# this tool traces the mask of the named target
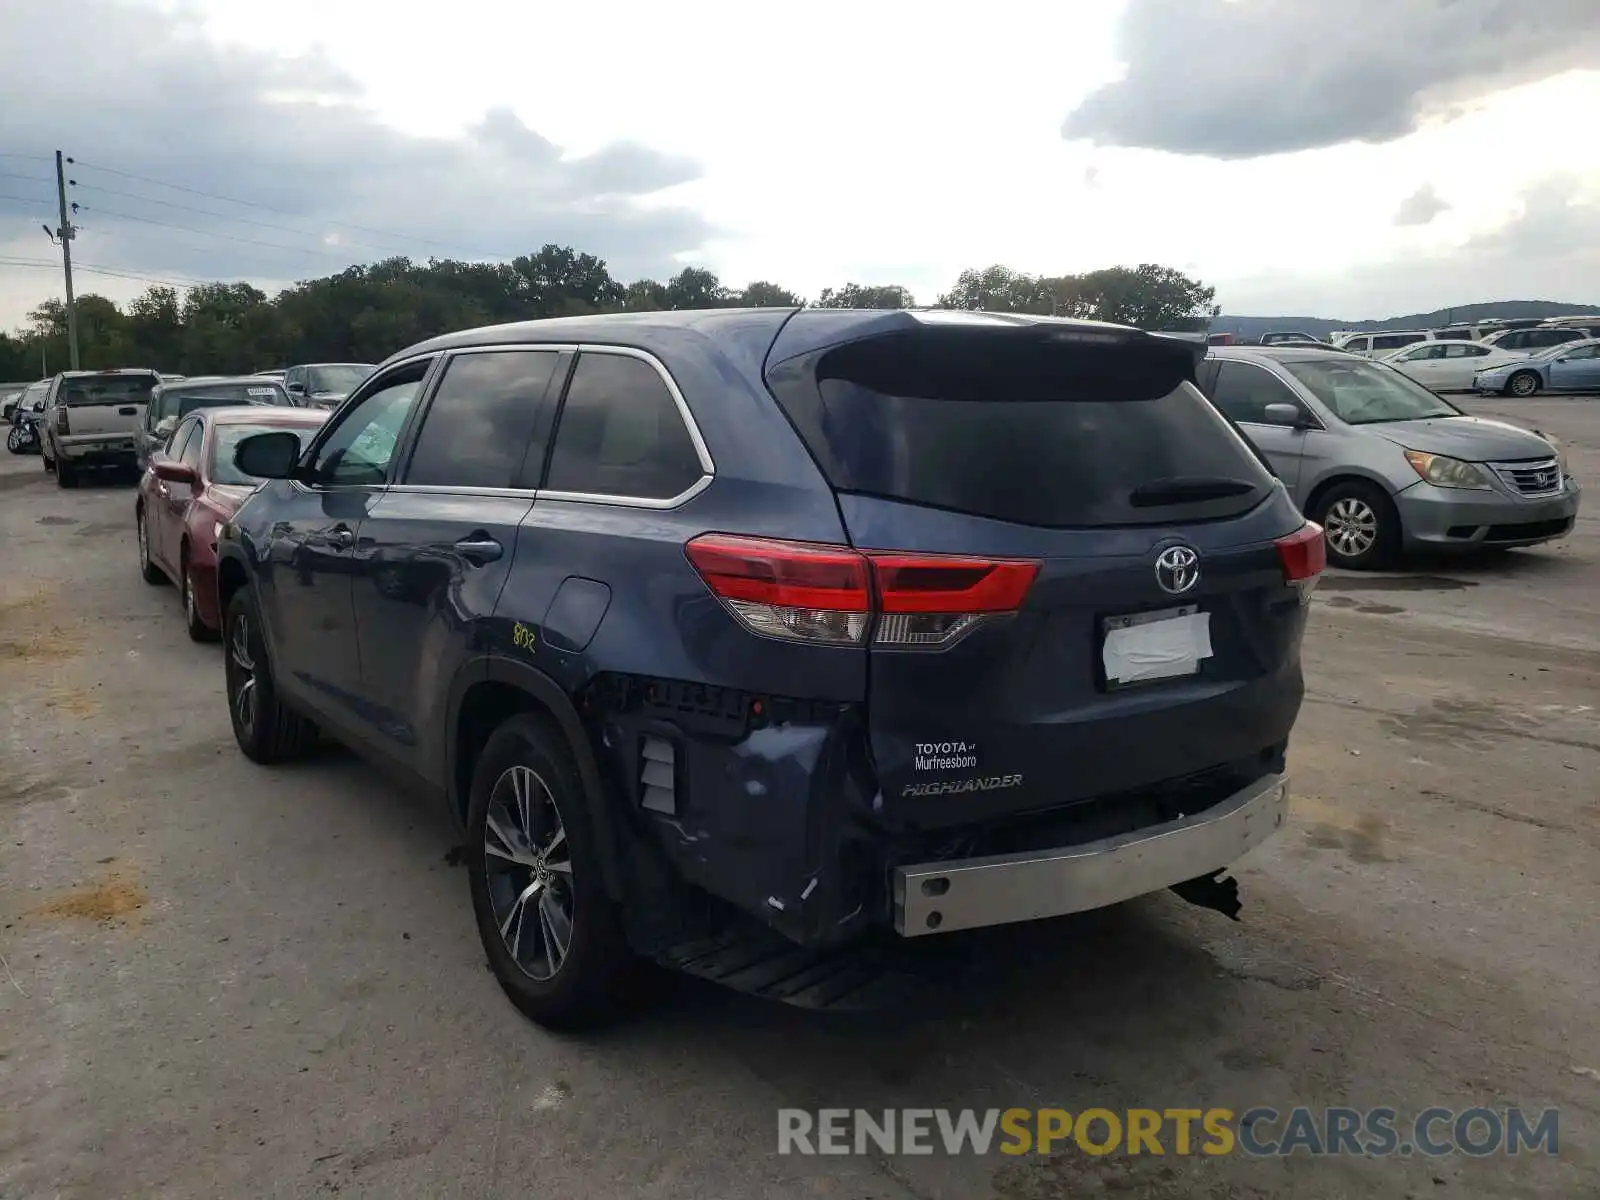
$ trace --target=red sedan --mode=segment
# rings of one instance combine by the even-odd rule
[[[259,481],[242,473],[233,461],[235,448],[242,439],[256,433],[282,429],[298,430],[303,445],[329,415],[319,410],[251,406],[195,410],[180,423],[164,446],[153,452],[135,501],[140,568],[145,581],[153,584],[171,580],[179,581],[188,632],[196,641],[215,638],[222,625],[217,603],[215,550],[219,525],[229,520]]]

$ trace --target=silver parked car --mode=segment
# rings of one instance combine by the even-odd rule
[[[1380,567],[1408,547],[1460,548],[1529,546],[1559,538],[1573,530],[1581,494],[1557,447],[1540,435],[1503,422],[1470,416],[1385,363],[1298,346],[1294,347],[1213,347],[1197,372],[1201,390],[1259,448],[1307,516],[1325,527],[1329,561],[1342,567]]]

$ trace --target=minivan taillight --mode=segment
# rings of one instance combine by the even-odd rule
[[[874,644],[892,648],[936,648],[950,643],[980,623],[1018,610],[1039,571],[1038,562],[856,550],[843,546],[706,533],[687,543],[686,554],[709,588],[748,629],[761,634],[795,640],[842,644],[860,644],[872,629]]]
[[[1286,581],[1299,591],[1302,603],[1308,603],[1312,592],[1326,567],[1326,546],[1322,526],[1308,520],[1297,532],[1275,541]]]

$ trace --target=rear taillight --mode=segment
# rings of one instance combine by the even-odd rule
[[[1039,569],[1038,562],[853,550],[842,546],[709,534],[688,542],[686,554],[712,592],[753,632],[787,639],[838,644],[859,644],[872,632],[874,644],[903,648],[945,646],[982,621],[1009,614],[1019,608]]]
[[[68,410],[65,404],[59,404],[55,411],[55,429],[58,435],[68,435],[70,431]]]
[[[1310,596],[1326,566],[1326,546],[1322,526],[1309,521],[1296,532],[1276,541],[1286,583],[1291,584],[1299,591],[1302,603],[1309,602]]]

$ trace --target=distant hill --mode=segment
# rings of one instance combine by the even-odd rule
[[[1233,333],[1245,342],[1257,339],[1263,333],[1276,330],[1292,330],[1322,336],[1336,330],[1376,331],[1394,329],[1431,329],[1455,322],[1575,315],[1600,315],[1600,306],[1540,301],[1519,300],[1467,305],[1377,320],[1344,320],[1295,316],[1271,317],[1222,315],[1212,320],[1209,328],[1212,333]]]

